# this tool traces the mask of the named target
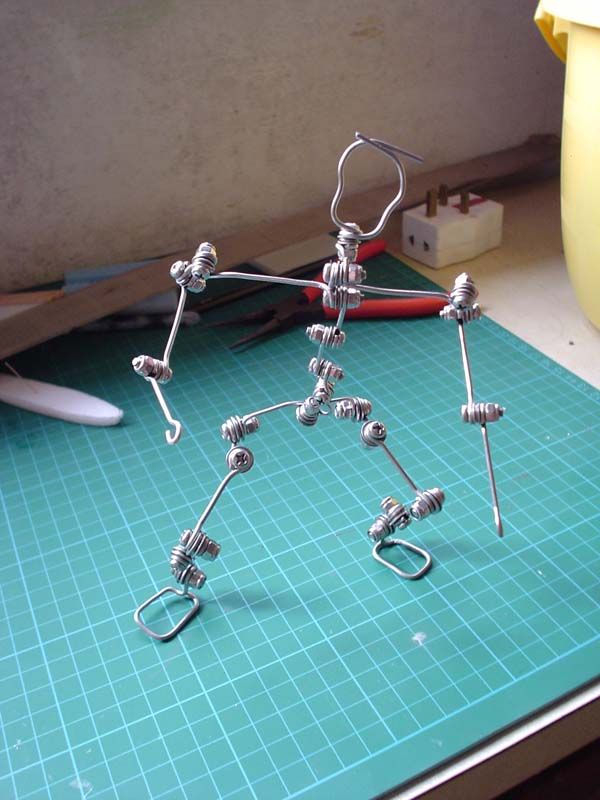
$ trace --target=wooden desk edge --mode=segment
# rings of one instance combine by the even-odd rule
[[[540,772],[595,740],[600,734],[600,678],[597,681],[572,694],[461,756],[406,785],[383,796],[389,800],[466,800],[471,797],[480,800],[490,800]]]

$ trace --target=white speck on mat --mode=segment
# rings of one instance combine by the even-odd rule
[[[69,784],[70,787],[77,791],[81,792],[81,794],[85,799],[89,796],[93,789],[91,782],[85,779],[80,779],[76,777]]]

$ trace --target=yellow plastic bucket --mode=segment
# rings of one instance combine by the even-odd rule
[[[581,308],[592,323],[600,329],[600,3],[588,0],[541,0],[534,18],[546,40],[557,56],[566,62],[561,165],[561,209],[563,242],[569,275]]]

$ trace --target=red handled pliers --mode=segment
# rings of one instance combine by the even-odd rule
[[[322,290],[315,287],[305,287],[302,292],[273,305],[266,306],[258,311],[245,314],[214,325],[219,326],[248,323],[262,323],[258,329],[230,345],[230,349],[246,346],[270,334],[286,330],[297,324],[309,324],[324,319],[337,319],[339,312],[322,305]],[[357,308],[346,309],[345,319],[404,318],[435,315],[445,306],[445,301],[437,297],[420,297],[416,298],[364,299]],[[385,240],[377,239],[359,246],[357,262],[361,263],[383,252],[386,246]],[[321,281],[323,274],[319,274],[314,280]]]

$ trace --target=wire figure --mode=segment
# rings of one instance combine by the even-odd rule
[[[382,510],[368,530],[374,558],[403,578],[413,580],[422,577],[432,566],[432,556],[425,550],[401,538],[392,538],[392,534],[441,511],[446,498],[441,488],[422,489],[410,476],[386,443],[387,431],[383,422],[371,418],[372,404],[369,399],[353,396],[334,397],[337,382],[343,380],[344,372],[338,364],[324,357],[324,351],[339,349],[347,339],[342,327],[347,309],[358,307],[366,293],[408,298],[421,297],[442,298],[446,303],[439,316],[457,323],[468,402],[460,408],[463,421],[481,426],[496,529],[500,537],[503,531],[488,437],[487,424],[501,419],[505,409],[494,403],[475,402],[464,326],[482,316],[476,287],[468,274],[458,275],[451,293],[395,289],[365,285],[366,271],[357,261],[358,245],[380,234],[392,212],[401,202],[406,188],[406,175],[399,154],[420,162],[420,157],[382,141],[356,133],[355,139],[341,155],[337,169],[338,183],[331,205],[331,218],[339,229],[336,246],[337,258],[324,265],[322,281],[307,280],[234,272],[216,272],[217,254],[214,246],[206,242],[200,244],[191,261],[176,261],[169,272],[180,288],[179,303],[162,359],[140,354],[132,363],[134,371],[149,381],[170,428],[165,433],[167,444],[175,445],[182,433],[182,424],[172,416],[161,388],[174,377],[169,361],[183,313],[187,292],[197,293],[204,290],[208,280],[232,278],[317,288],[322,291],[323,305],[338,311],[335,325],[314,324],[306,329],[306,336],[317,345],[317,355],[309,362],[309,371],[315,378],[313,392],[303,399],[288,400],[239,416],[231,416],[221,425],[221,436],[230,443],[226,456],[227,471],[193,528],[184,530],[169,557],[171,573],[181,588],[166,586],[141,604],[135,612],[134,619],[144,632],[155,639],[166,641],[177,635],[196,614],[200,606],[199,598],[190,588],[201,589],[207,576],[196,564],[196,559],[215,560],[220,552],[220,545],[206,534],[204,526],[222,494],[233,479],[248,472],[254,464],[254,455],[241,442],[259,430],[262,416],[293,408],[298,422],[305,426],[314,426],[322,416],[328,416],[360,423],[360,440],[365,447],[382,450],[414,494],[414,499],[407,506],[390,495],[381,501]],[[357,224],[340,220],[337,211],[344,190],[344,166],[351,153],[362,147],[372,147],[390,159],[398,172],[399,191],[384,210],[378,223],[372,230],[363,232]],[[189,611],[167,632],[159,633],[147,626],[142,617],[143,611],[168,592],[191,601]],[[381,551],[390,547],[401,547],[421,557],[424,564],[414,572],[406,572],[384,557]]]

